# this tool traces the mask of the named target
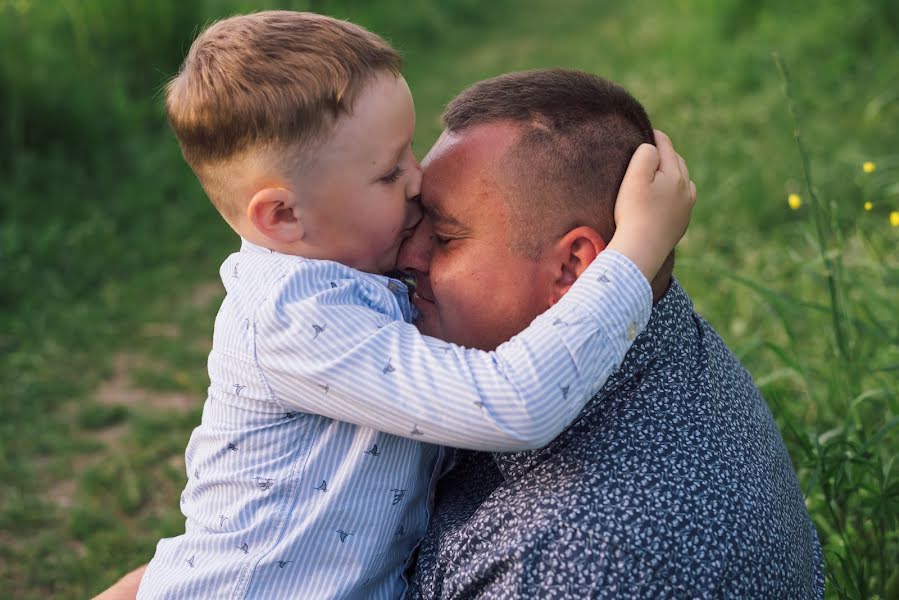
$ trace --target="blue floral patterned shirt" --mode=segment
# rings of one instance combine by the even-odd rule
[[[689,298],[674,281],[621,366],[570,427],[544,449],[506,454],[458,452],[456,467],[439,483],[434,514],[420,549],[407,598],[561,599],[612,598],[823,598],[824,576],[821,549],[787,452],[769,409],[748,374],[709,325],[693,311]]]

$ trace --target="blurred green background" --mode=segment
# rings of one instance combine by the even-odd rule
[[[204,198],[164,121],[160,91],[202,25],[230,14],[268,8],[310,9],[353,20],[389,38],[404,54],[419,117],[416,151],[422,155],[438,135],[440,110],[462,87],[482,78],[525,67],[562,66],[588,70],[626,85],[646,106],[656,126],[671,134],[699,189],[699,203],[675,271],[703,313],[749,368],[777,417],[826,551],[829,598],[899,598],[899,479],[895,462],[899,447],[899,157],[899,4],[892,0],[776,2],[772,0],[599,1],[595,0],[478,0],[256,2],[229,0],[0,0],[0,376],[0,596],[15,598],[82,598],[98,592],[129,568],[148,561],[158,538],[183,531],[177,500],[185,481],[183,450],[203,404],[213,318],[223,294],[216,269],[239,242]],[[794,139],[795,126],[774,51],[787,66],[808,169]]]

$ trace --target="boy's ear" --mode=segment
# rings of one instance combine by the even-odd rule
[[[247,210],[247,217],[259,233],[282,244],[294,243],[301,240],[305,234],[298,204],[298,199],[293,191],[280,187],[267,187],[256,192],[250,201]]]
[[[549,258],[555,271],[554,280],[551,286],[549,305],[554,305],[566,293],[581,274],[606,247],[606,243],[596,230],[588,226],[580,226],[569,231],[550,248],[550,254]]]

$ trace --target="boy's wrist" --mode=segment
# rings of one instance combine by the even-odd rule
[[[653,294],[651,283],[636,263],[628,256],[613,248],[607,247],[578,279],[565,295],[566,301],[571,301],[578,311],[586,311],[594,316],[597,323],[606,323],[605,331],[616,331],[620,329],[621,322],[615,323],[616,319],[623,319],[625,328],[635,322],[638,330],[643,328],[648,320],[652,308]],[[608,305],[599,300],[610,289],[614,289],[616,310],[610,310]],[[611,288],[606,287],[609,282],[615,282]],[[579,320],[581,316],[575,316],[573,320]],[[558,314],[553,317],[563,316]]]
[[[660,247],[657,237],[650,235],[641,235],[634,231],[623,231],[619,228],[613,236],[606,249],[615,251],[627,257],[637,266],[648,282],[652,282],[664,262],[670,251]]]

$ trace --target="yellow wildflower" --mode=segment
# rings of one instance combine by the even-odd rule
[[[873,203],[870,201],[866,201],[864,204],[864,210],[867,211],[871,211],[873,208]]]
[[[892,211],[890,214],[890,222],[893,228],[894,227],[899,227],[899,211]]]
[[[788,203],[789,207],[793,210],[797,210],[801,207],[802,203],[801,198],[799,195],[800,194],[792,193],[788,195]]]
[[[30,0],[14,0],[8,4],[11,4],[15,11],[19,13],[19,15],[26,15],[29,11],[31,3]]]
[[[867,161],[863,163],[862,168],[865,173],[871,173],[875,171],[876,167],[875,163],[870,161]]]

